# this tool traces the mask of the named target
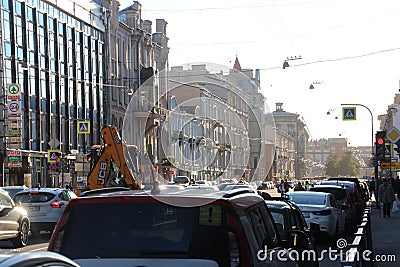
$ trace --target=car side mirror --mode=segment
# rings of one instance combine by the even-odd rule
[[[309,243],[309,239],[306,233],[302,231],[298,230],[290,230],[289,233],[287,243],[288,246],[295,249],[303,249],[307,248]]]
[[[17,207],[21,207],[21,202],[19,201],[14,201],[14,205]]]

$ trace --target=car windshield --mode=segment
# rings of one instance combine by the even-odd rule
[[[310,191],[321,192],[325,192],[330,193],[334,196],[336,200],[341,200],[346,199],[347,195],[346,196],[346,191],[343,189],[333,188],[325,187],[327,188],[321,187],[322,188],[316,187],[312,187],[314,188],[310,188]]]
[[[317,195],[309,194],[305,195],[301,194],[290,194],[289,196],[289,200],[297,204],[301,204],[320,205],[325,205],[326,203],[326,199],[325,195]]]
[[[55,196],[54,194],[47,192],[40,192],[32,191],[34,192],[29,192],[19,193],[15,195],[14,200],[23,203],[34,203],[47,202],[54,198]]]
[[[76,205],[69,215],[69,220],[78,220],[80,223],[73,223],[65,230],[75,233],[71,234],[65,233],[62,248],[63,254],[71,258],[149,258],[160,257],[179,258],[191,255],[215,255],[216,251],[228,251],[229,238],[227,234],[226,225],[222,208],[214,205],[210,205],[199,207],[180,207],[172,206],[162,203],[103,203],[95,205]],[[214,236],[215,243],[205,242],[204,236]],[[195,248],[190,244],[196,244]],[[226,259],[228,261],[229,253]]]

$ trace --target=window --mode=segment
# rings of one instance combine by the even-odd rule
[[[27,10],[26,14],[27,20],[32,21],[33,21],[34,17],[34,11],[32,7],[27,6]]]
[[[7,196],[3,194],[0,194],[0,201],[1,205],[11,206],[11,199]]]
[[[268,248],[275,248],[279,246],[279,240],[278,235],[275,231],[274,224],[272,217],[269,213],[264,203],[261,203],[255,207],[248,210],[246,210],[246,216],[248,219],[252,228],[252,231],[258,243],[258,247],[263,248],[266,244]]]
[[[274,211],[271,211],[271,213],[274,219],[276,226],[277,229],[281,237],[281,239],[286,240],[287,236],[286,234],[285,223],[284,216],[282,213]]]

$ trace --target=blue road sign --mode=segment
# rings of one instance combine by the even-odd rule
[[[342,110],[342,119],[343,121],[350,120],[356,120],[356,107],[343,107]]]
[[[90,134],[90,122],[88,121],[78,121],[78,134]]]
[[[48,162],[51,163],[55,163],[57,158],[59,158],[61,154],[59,150],[48,150]]]

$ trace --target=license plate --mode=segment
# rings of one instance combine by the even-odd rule
[[[36,212],[40,210],[40,207],[38,206],[35,206],[31,207],[26,207],[25,209],[29,212]]]

